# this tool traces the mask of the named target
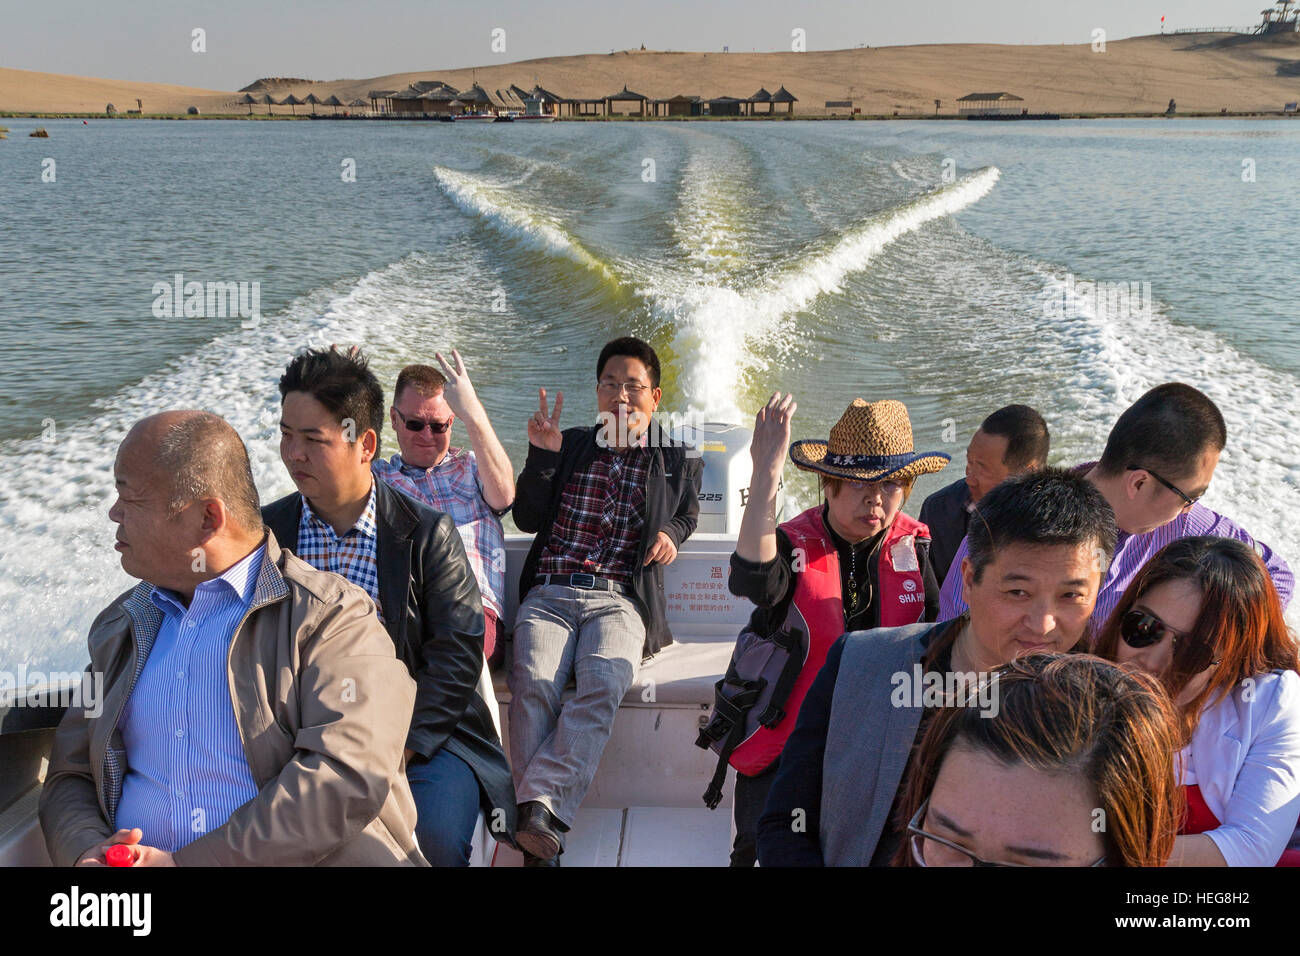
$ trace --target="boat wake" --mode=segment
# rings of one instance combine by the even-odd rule
[[[666,277],[642,292],[658,319],[671,330],[671,346],[681,368],[678,383],[692,412],[745,421],[750,417],[737,407],[744,395],[744,377],[761,375],[787,346],[801,336],[795,317],[822,296],[839,293],[847,276],[865,269],[884,248],[935,220],[949,216],[979,201],[992,190],[1001,173],[990,166],[872,216],[848,230],[827,246],[813,246],[786,265],[776,267],[775,274],[742,289],[720,285],[712,276],[683,282],[680,276]]]
[[[565,258],[590,270],[610,282],[619,281],[608,265],[590,252],[560,224],[539,210],[530,206],[508,189],[481,177],[439,166],[433,166],[434,176],[445,194],[466,214],[477,218],[509,240],[547,255]]]

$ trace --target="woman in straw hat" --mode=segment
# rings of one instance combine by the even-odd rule
[[[736,648],[739,655],[749,635],[802,634],[802,645],[791,656],[803,662],[781,701],[768,701],[785,713],[773,726],[757,725],[726,757],[738,773],[735,802],[737,833],[731,864],[750,867],[755,859],[756,829],[782,747],[794,726],[800,704],[834,641],[844,632],[937,620],[939,589],[929,556],[930,536],[927,527],[901,511],[917,476],[940,471],[951,459],[947,454],[915,451],[907,408],[898,401],[867,402],[856,398],[831,430],[829,440],[803,440],[790,444],[791,418],[798,405],[778,391],[756,415],[752,446],[753,474],[750,493],[731,563],[730,590],[758,605]],[[774,509],[787,449],[797,468],[818,474],[826,500],[778,527]]]

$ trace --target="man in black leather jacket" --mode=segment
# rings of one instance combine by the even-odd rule
[[[378,454],[384,404],[381,386],[356,349],[345,355],[332,349],[304,351],[290,363],[279,383],[282,402],[281,458],[299,490],[263,508],[263,518],[281,544],[318,569],[336,572],[369,592],[383,623],[418,687],[405,750],[407,773],[418,809],[417,836],[422,852],[432,865],[467,865],[480,808],[495,838],[513,842],[516,806],[509,768],[486,700],[478,688],[483,668],[483,617],[480,593],[453,519],[372,478],[371,463]],[[354,694],[383,693],[383,688],[353,688]]]

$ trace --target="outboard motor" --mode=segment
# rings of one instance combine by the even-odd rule
[[[704,462],[699,499],[699,514],[696,533],[711,533],[735,536],[738,532],[748,495],[752,469],[752,461],[749,451],[752,440],[752,430],[740,425],[710,422],[699,425],[684,424],[672,430],[672,436],[692,446]],[[784,486],[778,492],[776,515],[783,520],[786,506]]]

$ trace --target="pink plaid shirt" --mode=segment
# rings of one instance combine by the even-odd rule
[[[501,616],[505,591],[505,557],[503,528],[499,516],[484,500],[475,456],[472,449],[451,447],[440,463],[427,469],[405,464],[397,453],[389,461],[377,460],[371,465],[374,473],[388,484],[437,510],[449,514],[457,526],[481,592],[483,605]]]

